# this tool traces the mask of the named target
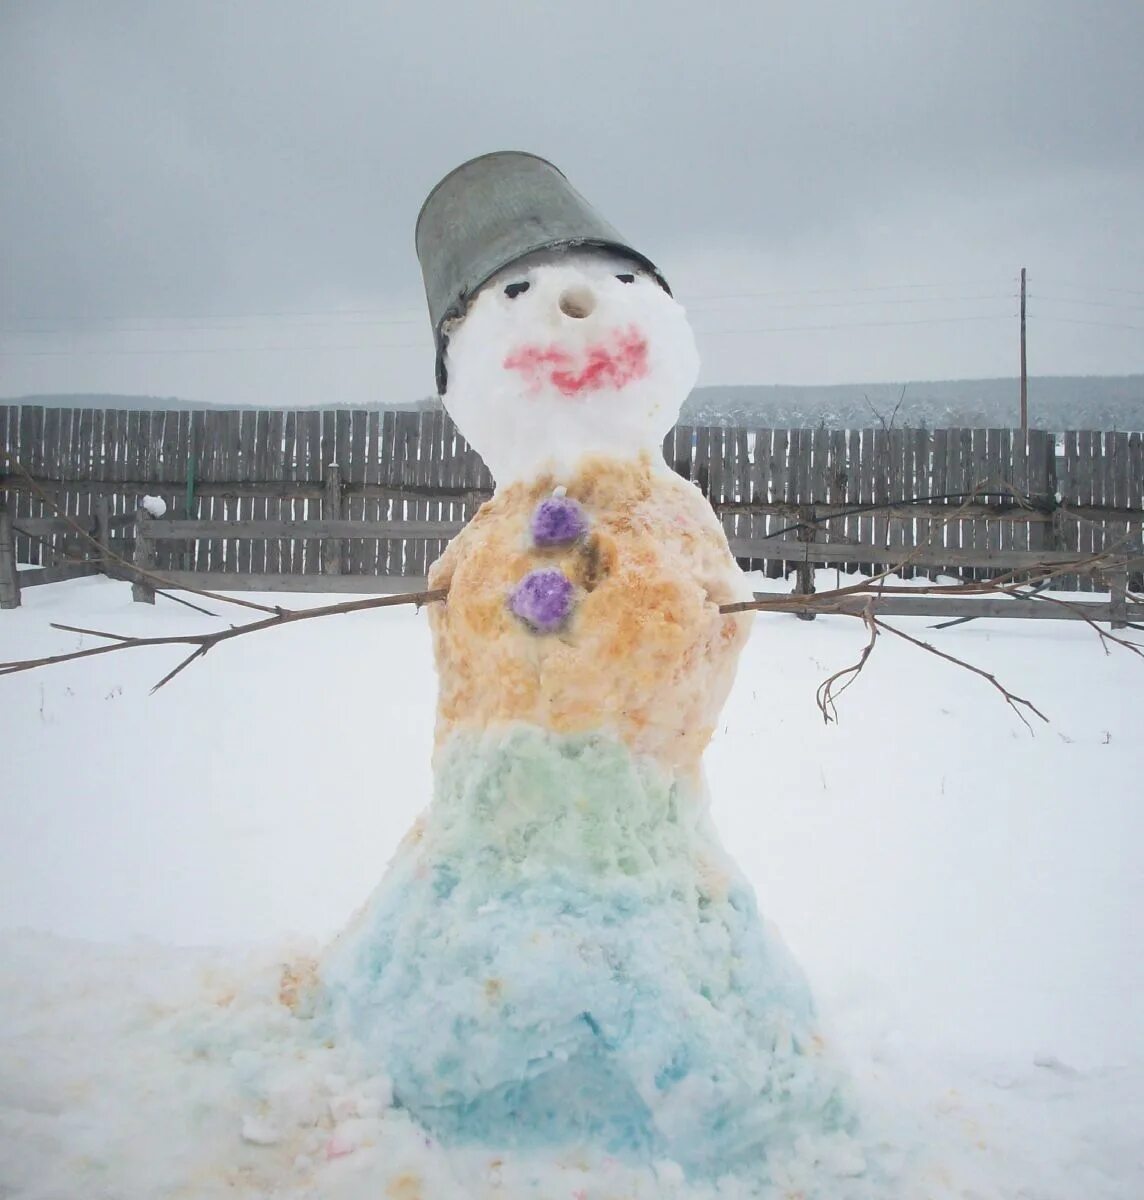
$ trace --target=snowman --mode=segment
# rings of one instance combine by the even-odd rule
[[[552,165],[531,155],[501,152],[464,164],[439,184],[422,209],[417,238],[436,335],[438,384],[449,413],[495,475],[497,490],[433,566],[428,585],[448,592],[429,612],[439,684],[432,798],[368,902],[320,963],[319,1007],[338,1038],[351,1041],[393,1080],[395,1102],[444,1143],[617,1157],[635,1163],[675,1162],[692,1178],[738,1171],[760,1179],[806,1135],[845,1130],[850,1118],[839,1074],[824,1049],[807,985],[724,848],[711,821],[701,762],[731,684],[750,616],[720,614],[720,605],[750,596],[718,520],[700,492],[666,467],[660,447],[698,373],[698,357],[688,321],[656,268],[598,216]]]

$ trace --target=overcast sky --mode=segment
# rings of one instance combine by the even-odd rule
[[[196,0],[0,0],[0,393],[115,391],[267,405],[408,400],[433,391],[433,356],[412,230],[422,200],[441,175],[471,156],[500,148],[528,149],[552,160],[613,225],[661,267],[698,328],[706,383],[819,383],[1013,375],[1018,368],[1017,271],[1028,266],[1031,374],[1144,372],[1144,0],[789,3],[650,0],[566,3]]]

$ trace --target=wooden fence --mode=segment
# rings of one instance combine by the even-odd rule
[[[1,479],[10,513],[17,560],[50,569],[91,555],[70,522],[95,532],[121,557],[135,557],[135,512],[145,495],[165,501],[166,519],[148,523],[146,557],[163,574],[187,579],[192,572],[202,585],[354,590],[364,580],[420,580],[449,539],[492,491],[492,477],[445,413],[362,410],[131,411],[0,406],[0,443],[15,461]],[[664,457],[679,474],[698,483],[723,521],[742,564],[778,575],[794,564],[872,568],[910,558],[908,568],[972,575],[1109,550],[1124,551],[1123,568],[1139,575],[1138,549],[1144,512],[1144,446],[1140,433],[1015,431],[1004,429],[749,429],[678,426],[665,438]],[[1091,578],[1071,578],[1061,584],[1091,590]]]

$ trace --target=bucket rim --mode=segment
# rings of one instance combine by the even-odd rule
[[[559,251],[574,251],[581,248],[606,252],[631,261],[636,266],[646,268],[657,285],[669,296],[673,295],[669,284],[658,268],[649,258],[626,244],[601,238],[582,237],[547,241],[524,250],[508,262],[496,267],[470,288],[456,296],[450,305],[444,310],[433,329],[436,354],[435,375],[439,395],[444,396],[447,390],[448,374],[445,358],[449,339],[445,327],[452,320],[464,317],[473,298],[497,275],[522,258],[548,250]]]
[[[673,293],[657,266],[646,256],[622,242],[597,237],[585,236],[542,241],[533,246],[523,249],[511,259],[489,271],[486,275],[456,297],[453,305],[461,305],[461,316],[474,297],[497,275],[507,270],[522,259],[548,251],[569,252],[581,249],[598,250],[632,262],[650,272],[656,282],[670,297]]]

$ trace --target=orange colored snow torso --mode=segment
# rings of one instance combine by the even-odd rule
[[[459,728],[476,732],[505,722],[522,721],[563,733],[606,731],[618,736],[634,753],[652,755],[671,768],[696,768],[730,687],[738,654],[747,635],[750,615],[720,616],[718,605],[750,595],[711,507],[693,486],[649,462],[600,458],[585,461],[572,478],[516,483],[497,493],[451,543],[430,572],[429,587],[450,589],[446,603],[431,605],[430,616],[440,686],[437,729],[438,743]],[[558,567],[576,584],[575,608],[569,623],[557,634],[532,633],[508,610],[508,593],[525,574],[539,567]],[[589,522],[588,536],[568,548],[536,549],[529,533],[533,510],[560,483],[583,506]]]

